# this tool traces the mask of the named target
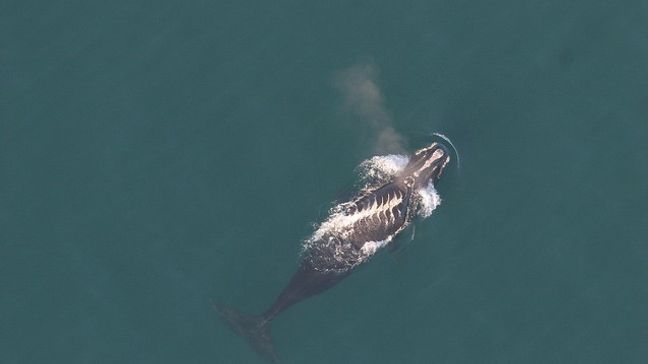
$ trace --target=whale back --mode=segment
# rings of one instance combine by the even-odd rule
[[[306,245],[305,255],[315,269],[326,271],[345,271],[358,265],[370,258],[377,250],[390,242],[411,220],[410,211],[412,207],[411,189],[402,184],[395,182],[391,182],[374,189],[365,191],[357,198],[341,205],[339,210],[323,223]]]
[[[352,203],[350,207],[347,211],[347,215],[351,216],[356,215],[355,222],[349,229],[345,237],[349,241],[357,248],[361,248],[367,242],[375,242],[389,240],[407,223],[410,194],[406,187],[402,187],[395,183],[389,183],[360,197]]]

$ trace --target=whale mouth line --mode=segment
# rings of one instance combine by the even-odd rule
[[[436,137],[440,138],[448,143],[451,147],[456,157],[457,161],[457,170],[461,170],[460,158],[458,150],[450,139],[450,138],[443,134],[441,133],[435,132],[431,134]]]

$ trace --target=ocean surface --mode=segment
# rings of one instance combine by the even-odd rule
[[[4,1],[0,2],[0,363],[264,363],[250,348],[221,322],[211,306],[213,300],[254,314],[267,308],[298,266],[301,243],[326,216],[333,200],[347,195],[357,179],[356,165],[382,151],[399,148],[409,151],[429,143],[433,132],[442,132],[454,141],[461,158],[460,170],[454,158],[436,188],[443,201],[429,218],[416,224],[416,238],[394,254],[382,252],[339,285],[284,312],[273,324],[272,332],[282,363],[648,363],[648,2],[639,0],[613,1],[298,1]]]

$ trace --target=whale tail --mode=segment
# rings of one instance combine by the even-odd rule
[[[278,359],[272,340],[270,333],[270,321],[261,316],[247,315],[242,313],[235,309],[214,303],[213,306],[224,322],[237,334],[245,338],[251,346],[260,356],[269,361],[275,363]]]

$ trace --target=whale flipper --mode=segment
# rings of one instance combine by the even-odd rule
[[[270,321],[266,320],[261,316],[246,315],[235,309],[221,305],[213,304],[214,308],[218,313],[223,321],[237,334],[245,338],[251,346],[261,357],[274,363],[278,361],[278,356],[274,347],[270,333]]]

